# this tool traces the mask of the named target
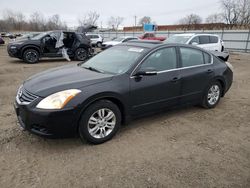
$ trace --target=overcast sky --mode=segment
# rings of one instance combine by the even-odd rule
[[[140,17],[146,16],[150,16],[158,25],[169,24],[175,24],[178,20],[186,15],[193,13],[200,15],[204,19],[211,14],[220,12],[220,0],[212,0],[208,1],[198,0],[142,0],[144,1],[134,0],[37,0],[0,0],[0,16],[7,9],[15,11],[22,11],[27,17],[33,12],[38,11],[42,13],[46,17],[50,16],[54,14],[59,14],[62,20],[63,20],[70,26],[74,26],[78,24],[78,18],[86,14],[90,11],[95,11],[99,13],[100,17],[98,21],[99,26],[102,24],[104,27],[107,23],[107,21],[110,16],[120,16],[125,18],[125,19],[122,25],[125,26],[130,26],[134,24],[134,16],[136,15],[138,19],[136,20],[138,21]]]

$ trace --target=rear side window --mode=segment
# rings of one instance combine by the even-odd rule
[[[203,53],[202,51],[190,48],[185,48],[181,47],[180,50],[182,63],[182,67],[188,67],[193,66],[200,65],[204,64],[204,60]]]
[[[210,43],[218,43],[218,37],[214,36],[210,36],[209,39],[210,37]]]
[[[198,44],[209,44],[210,42],[209,36],[199,36],[199,41],[200,43]]]
[[[204,59],[204,63],[206,64],[210,64],[211,62],[211,56],[208,54],[204,52],[203,51]]]

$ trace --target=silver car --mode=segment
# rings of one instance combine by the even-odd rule
[[[86,36],[90,38],[92,46],[101,47],[103,42],[103,37],[99,34],[86,34]]]

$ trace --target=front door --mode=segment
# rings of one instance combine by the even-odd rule
[[[152,111],[165,107],[175,105],[177,105],[180,94],[180,87],[179,72],[176,68],[178,67],[176,51],[175,47],[165,47],[154,52],[150,55],[146,59],[135,72],[149,69],[154,70],[158,73],[155,75],[147,75],[138,77],[136,76],[131,76],[130,81],[130,93],[132,112],[133,115],[138,115],[138,113]]]

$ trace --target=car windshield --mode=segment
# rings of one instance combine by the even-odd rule
[[[43,32],[45,33],[41,33],[31,38],[34,40],[38,40],[42,38],[48,34],[47,32]]]
[[[180,43],[184,44],[192,37],[190,36],[186,36],[174,35],[172,36],[165,41],[165,43]]]
[[[113,74],[120,74],[124,73],[129,70],[130,67],[138,60],[140,56],[145,53],[146,49],[140,47],[122,46],[117,46],[106,50],[93,57],[89,60],[82,64],[80,66],[84,68],[99,72]]]
[[[124,40],[125,38],[120,37],[113,40],[114,41],[120,42]]]

